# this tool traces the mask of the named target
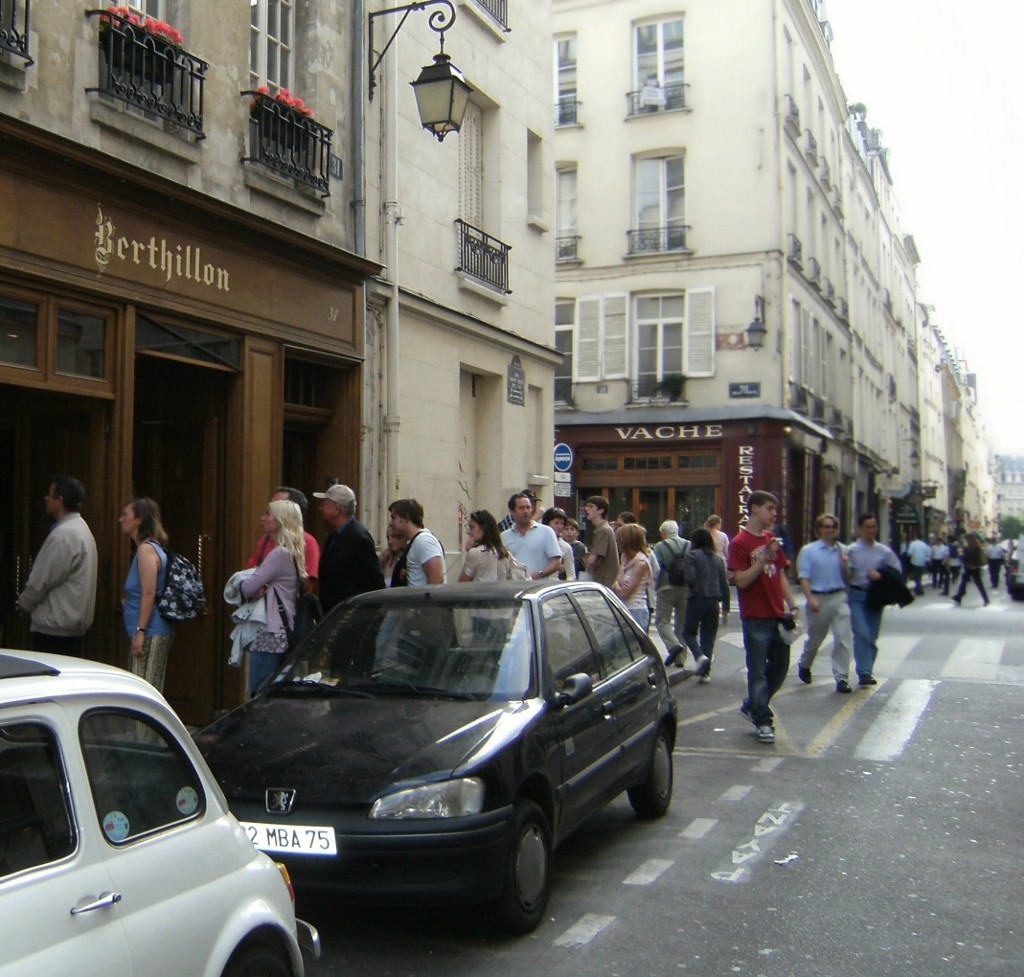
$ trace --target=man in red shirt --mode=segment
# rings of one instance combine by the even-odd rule
[[[316,539],[308,532],[304,531],[306,568],[307,574],[307,587],[311,592],[319,576],[320,547]],[[264,531],[246,565],[247,568],[254,568],[261,564],[269,551],[276,547],[276,542],[266,527],[267,512],[259,517]],[[304,520],[309,502],[304,493],[297,489],[286,486],[279,486],[272,495],[271,501],[284,500],[291,501],[298,505]]]
[[[789,563],[779,538],[769,532],[776,520],[778,499],[768,492],[754,491],[750,497],[748,522],[730,541],[728,567],[737,588],[746,657],[748,693],[739,710],[756,726],[759,740],[765,743],[775,743],[774,715],[768,703],[783,683],[789,669],[790,645],[780,636],[780,621],[789,614],[795,617],[798,612],[797,603],[785,573]]]

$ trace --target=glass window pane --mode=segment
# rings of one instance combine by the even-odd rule
[[[56,361],[55,368],[58,373],[102,379],[105,375],[106,319],[62,309],[58,311]]]
[[[604,674],[608,676],[632,664],[631,643],[638,647],[638,641],[630,642],[626,640],[622,627],[608,602],[602,595],[595,592],[586,592],[576,595],[581,607],[595,635],[598,645],[598,654],[603,666]]]
[[[19,366],[38,367],[37,347],[39,306],[34,303],[20,301],[0,295],[0,362]]]
[[[560,301],[556,303],[555,325],[572,325],[574,321],[575,302],[571,301]]]

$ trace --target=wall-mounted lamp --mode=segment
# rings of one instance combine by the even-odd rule
[[[747,341],[750,348],[757,350],[763,348],[767,332],[767,329],[763,320],[764,316],[764,301],[762,296],[755,295],[755,316],[746,329]]]
[[[368,34],[370,67],[369,74],[369,98],[372,102],[376,83],[375,75],[380,64],[411,12],[440,4],[444,9],[432,11],[428,19],[429,27],[440,35],[440,51],[433,59],[433,64],[423,67],[418,78],[412,84],[422,125],[441,142],[448,133],[460,131],[472,90],[457,67],[451,64],[450,58],[444,51],[444,36],[457,17],[451,0],[420,0],[403,5],[370,13]],[[374,60],[373,26],[376,17],[403,12],[401,20],[378,57]]]

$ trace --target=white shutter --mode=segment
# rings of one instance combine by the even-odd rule
[[[459,196],[460,218],[479,229],[483,230],[483,117],[481,108],[470,101],[467,108],[462,127],[459,132]]]
[[[624,379],[628,374],[627,338],[628,324],[627,314],[628,304],[628,297],[625,293],[605,295],[604,300],[603,349],[603,379]]]
[[[602,296],[587,296],[579,299],[574,380],[580,382],[601,380],[601,318]]]
[[[714,288],[688,290],[686,296],[685,375],[689,377],[705,377],[714,375],[715,363],[715,329]]]

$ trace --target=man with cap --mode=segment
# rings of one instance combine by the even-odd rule
[[[328,487],[326,491],[313,493],[318,500],[318,512],[331,528],[321,552],[319,565],[320,599],[325,613],[337,604],[354,595],[378,589],[383,589],[385,585],[372,535],[355,517],[356,498],[351,488],[340,483]]]
[[[536,522],[541,509],[541,501],[533,490],[527,488],[518,493],[514,497],[519,497],[526,496],[532,501],[532,520]],[[515,523],[514,513],[510,511],[500,522],[498,528],[502,532],[512,528]]]

